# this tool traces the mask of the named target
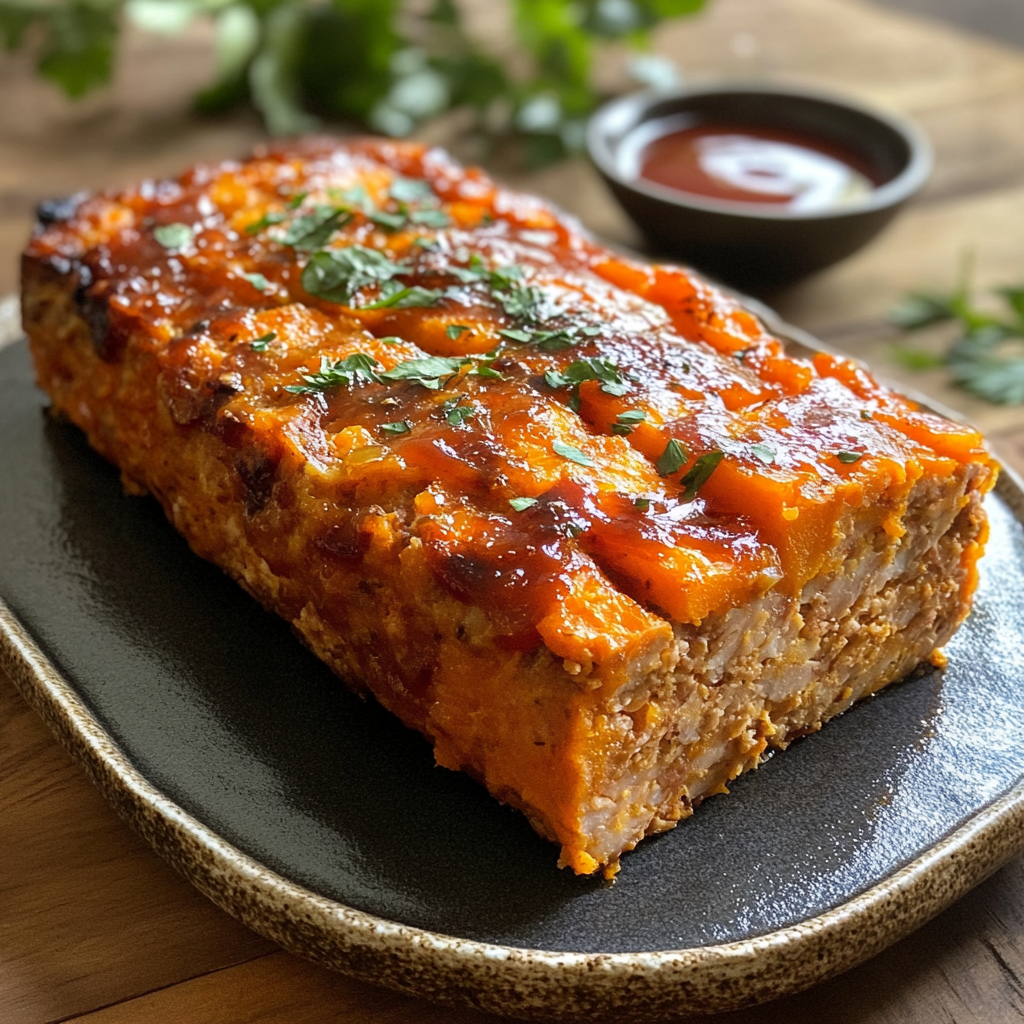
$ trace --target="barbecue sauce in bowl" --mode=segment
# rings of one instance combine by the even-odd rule
[[[866,161],[855,153],[811,135],[790,130],[723,123],[680,123],[678,118],[645,124],[629,149],[632,175],[683,192],[719,200],[786,208],[800,213],[840,207],[862,198],[878,185]]]

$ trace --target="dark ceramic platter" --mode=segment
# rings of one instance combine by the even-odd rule
[[[326,914],[334,903],[364,913],[352,919],[406,924],[396,942],[423,942],[419,930],[462,939],[459,957],[488,956],[488,945],[598,955],[711,948],[798,933],[789,927],[847,913],[855,896],[884,891],[893,879],[961,843],[984,808],[995,853],[944,879],[946,903],[1024,844],[1016,787],[1024,775],[1024,531],[1011,508],[1019,493],[1011,482],[987,501],[993,527],[975,610],[948,648],[949,664],[894,685],[733,784],[731,797],[709,800],[690,821],[628,854],[614,886],[556,869],[557,849],[535,836],[521,815],[501,806],[468,778],[434,767],[429,746],[377,706],[354,698],[294,637],[217,569],[193,556],[152,499],[125,498],[116,471],[88,448],[80,431],[45,417],[24,341],[0,349],[0,597],[33,643],[68,689],[63,699],[19,670],[20,684],[113,800],[158,848],[227,908],[280,941],[336,967],[437,996],[394,950],[380,952],[381,972],[352,953],[317,953],[334,942],[287,930],[309,890]],[[249,876],[272,879],[277,901],[299,892],[298,905],[255,910],[242,882],[229,891],[205,878],[188,849],[190,831],[239,851]],[[525,1013],[558,1013],[558,1006],[535,995],[533,978],[512,1005],[475,990],[454,997]],[[81,701],[77,714],[113,740],[107,760],[122,768],[97,767],[97,744],[50,704]],[[717,999],[691,998],[694,1010],[743,1002],[796,984]],[[155,811],[156,824],[136,807],[147,785],[164,797]],[[911,915],[882,944],[921,923]],[[118,794],[119,784],[133,790],[133,811]],[[858,960],[848,954],[818,975]],[[453,953],[437,935],[440,961]]]

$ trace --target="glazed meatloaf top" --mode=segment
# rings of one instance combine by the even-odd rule
[[[849,360],[820,354],[813,362],[788,357],[754,316],[680,268],[639,266],[592,243],[541,202],[504,191],[482,175],[421,146],[369,141],[345,146],[324,140],[270,149],[245,162],[198,168],[182,178],[74,203],[34,237],[26,258],[76,270],[80,305],[108,361],[132,338],[161,353],[163,390],[178,424],[200,423],[232,437],[240,449],[254,514],[273,487],[311,475],[347,517],[324,528],[323,551],[344,558],[359,546],[358,511],[372,505],[401,512],[410,536],[426,546],[439,581],[459,595],[471,594],[510,647],[545,644],[567,658],[590,664],[586,637],[565,634],[557,609],[569,591],[590,580],[587,603],[601,629],[656,615],[693,623],[776,586],[795,592],[821,570],[842,508],[910,489],[917,478],[988,457],[976,431],[918,410]]]

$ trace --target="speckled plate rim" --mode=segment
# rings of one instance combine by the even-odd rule
[[[796,992],[865,961],[936,915],[1024,848],[1024,780],[884,881],[828,912],[774,932],[739,942],[654,952],[581,954],[496,946],[402,925],[341,905],[292,882],[244,854],[161,793],[135,768],[5,604],[0,600],[0,665],[73,759],[80,763],[116,812],[145,839],[154,850],[215,903],[254,930],[288,950],[331,969],[417,996],[528,1019],[577,1021],[608,1018],[650,1021],[738,1008]],[[782,323],[770,310],[751,302],[773,331],[805,350],[824,350],[813,338]],[[1024,520],[1024,489],[1014,474],[1005,470],[996,489],[1018,519]],[[16,300],[0,300],[0,349],[19,338]]]

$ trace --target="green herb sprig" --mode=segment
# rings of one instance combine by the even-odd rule
[[[1000,315],[978,308],[973,301],[968,268],[961,275],[961,284],[951,293],[911,293],[889,312],[888,320],[908,333],[941,323],[956,324],[957,335],[941,355],[903,345],[894,347],[893,354],[903,365],[916,370],[946,366],[954,384],[987,401],[997,404],[1024,405],[1024,284],[993,289],[1005,308]]]
[[[693,501],[700,490],[707,482],[724,457],[724,453],[720,450],[715,450],[701,455],[696,459],[694,464],[681,479],[684,490],[681,499],[684,503]]]
[[[358,245],[342,248],[316,251],[302,272],[301,281],[303,288],[312,295],[333,302],[348,305],[362,288],[372,285],[382,285],[391,281],[397,276],[409,273],[412,265],[403,261],[394,261],[378,250]]]
[[[321,356],[320,370],[313,374],[302,374],[304,384],[286,386],[284,390],[290,393],[304,395],[320,393],[337,386],[350,387],[362,382],[374,382],[379,379],[375,369],[378,364],[373,357],[361,352],[357,352],[343,359],[333,360],[327,356]]]
[[[563,371],[551,370],[546,372],[544,376],[545,382],[554,389],[568,386],[572,388],[569,406],[577,413],[580,408],[580,384],[587,381],[600,381],[600,390],[611,395],[621,397],[627,393],[629,386],[617,367],[611,360],[601,357],[592,357],[574,361]]]

